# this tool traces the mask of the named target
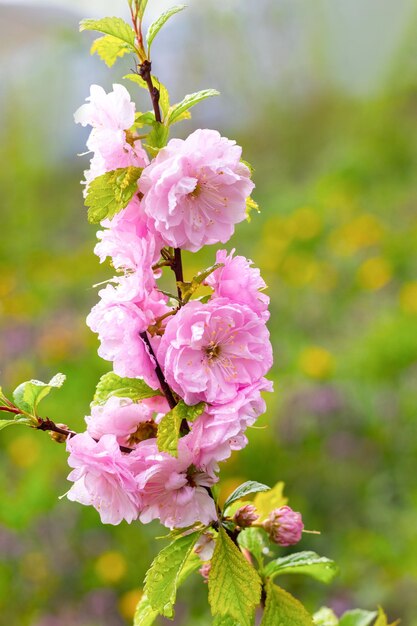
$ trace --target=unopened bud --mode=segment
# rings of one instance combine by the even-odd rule
[[[241,528],[250,527],[260,516],[257,514],[255,506],[250,504],[248,504],[239,508],[235,513],[233,517],[235,524]]]
[[[269,515],[267,519],[263,522],[263,526],[269,535],[272,541],[282,546],[286,546],[293,545],[299,542],[301,538],[304,526],[301,514],[292,510],[289,506],[283,506],[273,510]]]
[[[49,431],[49,436],[50,434],[51,439],[58,443],[65,443],[68,437],[68,434],[66,433],[57,432],[53,431]],[[58,427],[58,428],[68,430],[68,426],[65,424],[59,423],[55,425]]]
[[[206,583],[208,582],[208,579],[211,568],[211,562],[207,562],[206,564],[205,562],[199,570],[199,572],[203,578]]]
[[[210,533],[204,533],[198,540],[195,546],[194,551],[200,558],[203,562],[208,561],[212,558],[214,550],[215,544],[213,537]]]

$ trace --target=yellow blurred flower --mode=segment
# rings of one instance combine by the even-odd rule
[[[115,583],[121,580],[125,576],[127,569],[127,564],[123,555],[116,551],[108,551],[99,556],[95,564],[95,570],[98,577],[105,583]]]
[[[417,281],[412,281],[414,282],[409,282],[403,285],[399,294],[400,306],[403,312],[410,314],[417,315]]]
[[[319,292],[324,293],[330,292],[337,286],[338,280],[338,273],[334,266],[329,263],[325,262],[319,262],[317,266],[317,274],[314,280],[314,289]]]
[[[343,256],[350,256],[362,249],[380,243],[384,235],[385,231],[384,227],[377,217],[371,214],[362,213],[347,223],[334,230],[329,237],[329,244],[332,251],[336,254]]]
[[[322,226],[322,221],[316,210],[311,207],[306,206],[298,209],[288,218],[289,223],[293,226],[292,230],[295,237],[300,240],[310,240],[320,233]]]
[[[334,359],[331,353],[325,349],[319,346],[311,346],[304,349],[299,356],[299,366],[303,373],[312,378],[319,379],[324,379],[328,377],[333,373],[334,367]]]
[[[297,287],[303,286],[309,284],[314,281],[317,275],[319,267],[317,261],[308,255],[304,254],[291,253],[286,256],[282,263],[280,270],[280,275],[290,284]]]
[[[28,552],[23,556],[20,567],[23,576],[33,582],[37,582],[41,584],[50,577],[50,573],[47,560],[44,554],[40,552]]]
[[[8,445],[7,451],[12,463],[18,467],[25,469],[29,468],[35,464],[39,459],[40,455],[40,444],[33,435],[27,434],[23,434],[13,438]],[[26,428],[20,425],[16,428]]]
[[[374,291],[378,290],[385,286],[392,278],[392,269],[390,263],[382,257],[373,257],[366,260],[359,268],[357,274],[358,282],[363,289]]]
[[[132,621],[135,613],[136,607],[143,594],[143,590],[135,589],[127,592],[122,595],[119,601],[119,611],[123,618],[130,622]]]

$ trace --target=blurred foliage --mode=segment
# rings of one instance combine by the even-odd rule
[[[415,603],[417,584],[416,381],[417,367],[417,214],[414,207],[417,189],[417,104],[414,80],[401,81],[396,74],[386,92],[371,100],[355,100],[323,90],[292,108],[260,94],[260,112],[237,137],[245,147],[244,156],[255,166],[256,198],[263,212],[239,227],[231,244],[261,267],[272,299],[271,331],[276,363],[272,374],[277,391],[268,398],[269,411],[250,432],[250,445],[223,466],[221,490],[224,496],[246,478],[271,484],[283,479],[293,509],[302,511],[307,528],[321,530],[321,536],[306,535],[299,549],[312,549],[337,561],[342,573],[329,589],[311,580],[288,578],[285,585],[313,611],[325,604],[340,612],[355,606],[371,609],[382,603],[390,617],[401,617],[408,626],[417,626]],[[69,377],[62,390],[44,401],[46,415],[80,430],[99,376],[111,367],[96,356],[97,340],[85,326],[85,316],[97,298],[92,285],[110,277],[110,269],[100,266],[92,251],[95,236],[82,207],[79,164],[58,162],[51,168],[43,153],[44,134],[36,127],[28,134],[24,113],[10,102],[0,148],[0,174],[2,229],[0,253],[0,378],[6,392],[30,377],[46,379],[59,370]],[[66,452],[42,433],[6,431],[0,437],[0,613],[7,626],[116,626],[128,625],[140,593],[144,573],[160,544],[152,538],[163,533],[157,525],[102,527],[96,512],[57,498],[66,491]],[[205,584],[195,575],[180,593],[176,624],[207,625]],[[198,255],[185,254],[186,279],[214,261],[215,248]]]

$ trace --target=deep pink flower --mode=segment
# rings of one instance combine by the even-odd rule
[[[223,404],[236,398],[242,388],[257,382],[263,377],[272,365],[272,352],[268,331],[264,323],[249,307],[231,302],[224,298],[217,298],[204,304],[199,301],[191,301],[167,322],[165,333],[160,343],[157,358],[171,387],[190,405],[203,401],[210,403]]]
[[[235,513],[233,517],[233,520],[237,526],[243,528],[251,526],[255,522],[259,519],[259,515],[257,514],[255,506],[251,504],[247,504],[240,507]]]
[[[218,250],[216,256],[216,263],[222,263],[224,267],[221,267],[208,276],[205,282],[213,288],[216,296],[228,298],[230,301],[246,305],[259,315],[266,321],[269,319],[268,307],[270,298],[261,291],[266,288],[266,284],[262,278],[259,269],[251,267],[253,262],[242,256],[234,256],[235,249],[228,255],[226,250]]]
[[[155,440],[143,441],[131,455],[135,465],[136,479],[142,497],[143,505],[140,518],[143,523],[148,523],[154,519],[158,519],[169,528],[189,526],[197,522],[208,524],[217,517],[214,501],[209,495],[205,487],[210,486],[216,482],[217,478],[195,468],[193,453],[187,445],[187,436],[179,441],[178,452],[178,458],[159,452]]]
[[[86,433],[82,433],[75,436],[67,441],[67,449],[70,454],[68,462],[73,469],[67,479],[74,482],[67,495],[68,499],[87,505],[93,505],[99,513],[103,523],[118,524],[124,519],[129,523],[138,518],[141,503],[136,481],[131,470],[129,455],[122,454],[114,435],[103,435],[98,443]]]
[[[304,526],[301,514],[292,510],[289,506],[285,505],[272,511],[263,523],[264,528],[268,533],[272,541],[284,547],[298,543],[301,539]]]
[[[250,170],[241,161],[241,148],[234,142],[220,136],[217,131],[200,129],[191,134],[186,140],[172,139],[143,172],[139,182],[139,188],[144,195],[143,202],[145,211],[155,224],[155,228],[161,235],[167,245],[194,251],[201,249],[204,245],[228,241],[234,232],[234,225],[246,218],[246,200],[250,195],[254,185],[250,179]]]

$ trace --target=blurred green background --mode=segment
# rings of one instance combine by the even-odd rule
[[[292,507],[303,512],[306,528],[321,530],[321,536],[305,535],[301,546],[337,560],[342,573],[329,588],[300,577],[281,581],[312,610],[326,603],[340,612],[355,606],[371,609],[382,603],[391,618],[402,617],[404,625],[417,626],[417,393],[417,211],[417,51],[415,2],[386,0],[240,1],[191,0],[187,13],[175,18],[154,47],[154,71],[179,100],[184,94],[207,86],[221,89],[222,98],[202,104],[191,120],[176,128],[182,137],[198,126],[217,127],[244,146],[244,158],[255,166],[256,198],[263,212],[239,227],[231,244],[261,267],[272,299],[271,331],[275,354],[275,394],[268,398],[268,412],[249,433],[250,445],[225,464],[220,478],[224,494],[246,478],[273,484],[283,479]],[[0,381],[6,392],[28,378],[47,379],[60,370],[69,377],[64,387],[44,403],[46,415],[81,430],[99,376],[111,367],[96,357],[97,339],[85,326],[85,317],[97,298],[93,285],[111,276],[111,269],[99,265],[92,252],[96,232],[87,224],[79,183],[88,157],[75,158],[84,148],[86,133],[72,124],[72,113],[86,98],[91,81],[108,87],[130,71],[134,60],[124,58],[110,71],[88,55],[91,36],[77,33],[77,19],[86,16],[82,2],[0,3],[0,156]],[[153,538],[163,533],[158,525],[101,526],[96,512],[57,497],[67,491],[66,453],[43,433],[11,429],[0,434],[0,623],[11,626],[122,626],[130,623],[146,569],[162,542]],[[175,624],[202,626],[210,623],[204,582],[196,575],[180,593]],[[88,16],[125,15],[124,2],[90,2]],[[185,258],[188,277],[215,257],[215,248]],[[139,110],[149,109],[145,94],[131,88]],[[152,14],[166,7],[166,2],[149,0]]]

